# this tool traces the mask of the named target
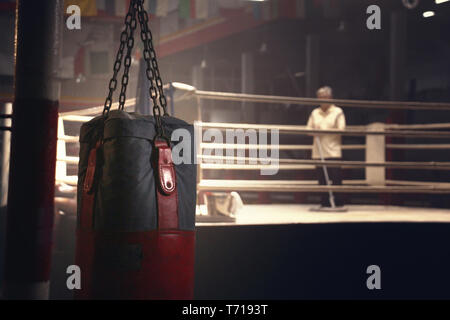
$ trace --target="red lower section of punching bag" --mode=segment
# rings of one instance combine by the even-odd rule
[[[167,141],[157,139],[154,143],[156,158],[154,163],[155,173],[158,229],[149,231],[136,231],[128,232],[97,230],[93,227],[94,219],[95,197],[98,184],[96,171],[98,166],[97,155],[103,143],[99,140],[89,152],[87,167],[83,184],[80,208],[80,219],[77,231],[76,263],[81,268],[81,289],[77,290],[75,297],[81,299],[193,299],[194,277],[194,267],[195,231],[178,230],[178,202],[176,172],[174,167],[170,145]]]
[[[132,232],[110,233],[77,230],[77,248],[76,261],[81,270],[81,290],[77,290],[75,297],[81,299],[193,299],[194,277],[194,262],[195,232],[178,230],[158,230],[143,232]]]

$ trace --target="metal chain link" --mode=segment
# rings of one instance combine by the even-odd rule
[[[153,78],[147,74],[148,78],[153,80],[155,82],[158,89],[159,97],[159,101],[164,111],[164,115],[168,115],[166,110],[167,106],[167,101],[164,94],[163,89],[163,85],[158,66],[156,55],[153,44],[153,37],[151,32],[148,26],[148,15],[146,11],[142,5],[142,1],[138,0],[138,15],[139,21],[141,25],[141,38],[144,43],[144,58],[147,63],[147,70],[151,68],[154,72]]]
[[[104,116],[108,114],[112,105],[112,100],[114,91],[117,87],[117,76],[120,70],[122,62],[124,49],[127,44],[130,32],[132,27],[131,23],[133,16],[133,12],[135,16],[134,1],[131,1],[128,12],[125,18],[125,28],[122,32],[120,36],[120,45],[116,57],[113,69],[113,75],[109,83],[109,90],[108,95],[105,101],[103,112]]]
[[[117,85],[117,75],[120,70],[125,46],[127,46],[127,51],[124,60],[124,71],[121,83],[121,90],[119,98],[119,110],[123,110],[126,99],[126,90],[129,79],[129,71],[131,64],[131,55],[134,44],[133,34],[137,24],[136,19],[136,12],[137,14],[141,31],[141,39],[144,45],[143,56],[146,63],[146,75],[150,83],[149,94],[153,104],[153,113],[156,123],[157,135],[164,137],[164,132],[161,120],[161,108],[162,106],[164,116],[168,115],[167,110],[167,101],[163,91],[163,83],[160,74],[155,51],[152,40],[152,34],[148,26],[148,14],[143,5],[143,0],[131,0],[128,12],[125,18],[125,30],[121,31],[120,44],[116,57],[114,68],[114,72],[109,84],[109,92],[104,105],[103,116],[108,114],[112,104],[112,97]]]
[[[141,39],[144,45],[143,54],[147,67],[146,70],[146,75],[150,83],[149,94],[153,102],[153,114],[155,118],[157,130],[159,136],[164,136],[164,132],[161,120],[161,110],[158,104],[158,98],[164,113],[163,114],[164,116],[168,115],[167,110],[167,102],[163,90],[162,82],[156,58],[156,53],[153,46],[152,39],[153,39],[152,34],[148,26],[148,16],[147,12],[143,7],[143,0],[135,0],[137,3],[137,8],[138,18],[141,29]]]
[[[124,70],[121,83],[121,91],[119,97],[119,105],[118,109],[123,111],[126,98],[126,91],[129,80],[129,71],[131,64],[132,60],[131,56],[132,50],[134,46],[134,31],[136,28],[137,23],[136,20],[136,5],[133,0],[130,3],[130,9],[132,9],[128,13],[126,17],[126,23],[129,24],[129,32],[127,42],[127,51],[126,55],[124,59]]]

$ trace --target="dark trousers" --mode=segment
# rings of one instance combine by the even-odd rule
[[[333,167],[327,166],[328,176],[333,185],[342,185],[342,172],[340,167]],[[327,185],[324,172],[323,167],[316,167],[316,175],[320,186],[321,185]],[[330,193],[326,192],[321,194],[321,205],[325,207],[331,207],[331,204],[329,200],[329,194]],[[343,202],[339,192],[333,192],[335,204],[337,206],[343,206]],[[342,159],[340,158],[327,158],[325,160],[335,160],[337,161]]]

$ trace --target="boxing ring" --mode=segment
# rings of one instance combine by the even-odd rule
[[[340,166],[344,169],[349,168],[360,168],[365,170],[365,179],[359,180],[355,179],[345,180],[342,186],[319,186],[315,180],[295,180],[261,179],[248,180],[234,179],[204,179],[204,171],[252,171],[270,168],[270,165],[244,163],[254,159],[250,157],[203,155],[204,151],[214,149],[231,150],[257,150],[261,147],[256,144],[230,144],[199,141],[197,149],[198,165],[198,191],[292,192],[307,192],[312,193],[332,191],[337,192],[377,193],[440,194],[444,197],[450,193],[450,182],[399,180],[386,179],[386,169],[409,169],[447,171],[450,167],[450,162],[426,161],[384,161],[387,150],[415,150],[419,152],[430,150],[449,150],[450,143],[442,143],[450,141],[450,131],[441,131],[450,128],[450,123],[408,124],[391,124],[375,123],[364,126],[347,126],[346,130],[311,130],[301,125],[285,125],[230,123],[204,122],[200,119],[194,123],[197,133],[203,134],[204,130],[212,129],[224,131],[228,129],[247,130],[278,130],[280,136],[286,135],[297,136],[325,133],[339,134],[343,136],[366,137],[366,144],[344,144],[343,150],[360,150],[365,152],[365,161],[327,161],[291,158],[279,158],[277,166],[280,171],[295,171],[310,170],[318,166]],[[300,106],[324,103],[333,103],[342,107],[411,110],[441,110],[450,111],[450,104],[436,103],[347,100],[323,100],[313,99],[202,91],[188,85],[173,82],[170,87],[183,93],[170,103],[178,103],[188,99],[202,99],[226,101],[254,102],[270,104],[288,103]],[[58,152],[58,162],[57,181],[71,185],[76,185],[76,175],[66,175],[65,164],[76,165],[78,161],[77,156],[68,156],[64,150]],[[64,122],[75,122],[80,123],[90,120],[93,114],[100,113],[101,107],[74,112],[63,113],[60,117],[60,129],[64,127]],[[437,140],[441,143],[400,144],[387,143],[385,137],[421,138],[430,141]],[[312,145],[289,144],[265,145],[269,150],[275,148],[282,151],[312,150]],[[65,143],[77,143],[78,137],[65,135],[63,129],[59,133],[58,147],[65,148]],[[130,110],[134,105],[135,99],[129,99],[124,106]],[[197,103],[199,117],[202,113],[200,109],[204,104]]]
[[[333,299],[450,298],[450,250],[447,249],[450,235],[450,209],[361,203],[347,204],[348,212],[342,213],[310,212],[312,204],[295,201],[288,203],[245,203],[232,220],[204,220],[210,213],[202,195],[210,193],[275,194],[316,194],[330,190],[341,193],[411,195],[431,195],[447,198],[450,191],[450,181],[406,180],[390,179],[387,171],[392,170],[407,170],[445,172],[450,168],[450,161],[386,161],[386,154],[391,150],[406,150],[446,152],[450,146],[450,123],[396,124],[373,123],[368,125],[348,126],[345,131],[331,130],[326,132],[356,137],[365,137],[365,143],[343,144],[343,150],[355,150],[364,154],[365,160],[320,161],[303,158],[280,156],[278,164],[279,173],[294,172],[305,172],[322,165],[363,170],[363,178],[345,179],[342,186],[319,186],[315,180],[298,179],[296,175],[287,175],[291,179],[277,177],[248,179],[242,172],[256,172],[271,165],[250,163],[249,150],[260,148],[257,144],[243,143],[227,144],[201,140],[197,142],[198,168],[198,189],[195,299]],[[69,213],[75,206],[77,151],[78,137],[74,133],[80,125],[102,111],[102,106],[75,112],[61,113],[59,121],[57,168],[57,227],[56,234],[60,257],[56,259],[53,274],[64,274],[63,269],[73,258],[66,253],[73,249],[73,241],[67,238],[74,233],[74,217]],[[201,100],[242,101],[269,104],[316,105],[322,102],[330,102],[342,107],[429,110],[450,111],[450,104],[434,103],[337,100],[325,100],[202,91],[183,84],[172,83],[175,93],[172,105],[189,100],[197,102],[197,109],[208,108]],[[308,129],[301,125],[260,124],[207,122],[199,117],[194,124],[196,132],[204,133],[207,129],[279,130],[280,143],[266,148],[278,148],[281,155],[287,151],[308,151],[313,147],[309,144],[281,143],[283,137],[303,136],[325,132]],[[369,291],[365,286],[367,265],[378,264],[383,272],[382,292]],[[212,155],[204,150],[218,149],[245,150],[244,157]],[[421,138],[421,143],[395,143],[387,138]],[[54,288],[55,295],[71,296],[64,287]],[[124,107],[132,112],[135,100],[130,98]],[[209,178],[211,171],[222,178]],[[235,172],[233,179],[224,172]]]

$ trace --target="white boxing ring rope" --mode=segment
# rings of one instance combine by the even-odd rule
[[[224,130],[225,129],[255,129],[278,130],[286,134],[336,134],[348,136],[379,135],[398,137],[410,137],[433,138],[450,138],[450,131],[425,131],[403,130],[386,130],[380,131],[358,130],[352,129],[349,125],[349,129],[342,130],[334,129],[325,130],[307,129],[306,126],[288,125],[264,125],[252,124],[230,123],[218,123],[196,122],[197,125],[203,128],[212,128]]]
[[[386,149],[450,149],[450,144],[386,144]],[[243,149],[247,150],[254,149],[258,149],[261,147],[258,145],[244,144],[232,144],[234,145],[219,143],[201,143],[201,149],[215,149],[219,148],[226,149]],[[276,148],[280,150],[312,150],[312,145],[287,145],[286,144],[274,146],[270,145],[266,146],[267,149],[271,149]],[[342,150],[364,150],[367,146],[360,144],[353,144],[349,145],[342,145]]]
[[[341,192],[372,193],[419,193],[450,194],[450,183],[444,182],[407,181],[385,180],[385,185],[365,185],[365,180],[345,180],[342,186],[328,185],[324,186],[314,185],[315,181],[300,180],[225,180],[203,179],[202,170],[258,170],[271,167],[264,164],[238,164],[209,163],[205,161],[245,161],[256,160],[249,157],[238,157],[204,156],[202,150],[219,148],[228,149],[242,149],[246,150],[259,149],[259,145],[245,144],[230,144],[206,142],[199,143],[198,157],[201,161],[198,166],[199,181],[197,186],[199,191],[249,191],[260,192],[264,191],[279,192]],[[439,139],[450,139],[450,131],[429,131],[439,129],[450,129],[450,123],[413,124],[409,125],[389,124],[383,124],[383,130],[373,130],[367,126],[348,126],[346,130],[309,130],[306,126],[292,125],[248,124],[207,122],[197,121],[193,124],[202,130],[212,128],[221,130],[230,129],[265,129],[270,130],[277,129],[282,134],[310,135],[316,133],[327,133],[351,136],[368,136],[417,137]],[[185,84],[173,83],[173,87],[184,92],[183,96],[174,100],[179,101],[192,98],[231,101],[241,101],[303,105],[317,105],[321,103],[332,103],[346,107],[376,108],[393,109],[450,110],[450,104],[440,103],[347,100],[337,99],[328,100],[307,98],[285,97],[219,92],[201,91]],[[378,167],[402,169],[421,169],[444,170],[450,169],[450,162],[422,162],[388,161],[381,162],[359,161],[327,161],[304,159],[279,159],[279,170],[298,170],[311,169],[315,167],[340,166],[347,168],[357,168]],[[68,112],[60,114],[60,123],[65,121],[82,123],[91,120],[93,114],[101,114],[103,106],[93,108]],[[431,149],[442,150],[450,148],[450,144],[391,144],[385,144],[385,149],[396,149],[427,150]],[[311,145],[280,144],[276,146],[268,145],[267,149],[277,148],[281,150],[311,150]],[[62,155],[58,155],[57,161],[74,165],[78,164],[78,157]],[[72,185],[76,185],[76,176],[59,175],[56,180]],[[78,142],[78,137],[62,134],[57,135],[60,141],[66,143],[74,143]],[[363,150],[367,148],[363,143],[353,145],[343,145],[343,150]],[[136,99],[128,99],[124,105],[130,109],[135,103]]]
[[[450,162],[420,162],[386,161],[382,163],[378,162],[351,161],[331,160],[321,161],[323,160],[297,159],[291,159],[281,158],[276,161],[283,164],[289,164],[324,167],[325,166],[341,166],[349,168],[377,167],[381,167],[403,169],[425,169],[448,170],[450,169]],[[246,160],[250,162],[256,162],[262,159],[260,158],[244,157],[232,156],[198,155],[199,158],[212,161],[235,161],[242,162]],[[263,168],[270,165],[259,165]],[[262,158],[264,160],[270,160],[270,158]],[[220,169],[220,165],[216,168]],[[205,164],[211,164],[210,162]]]
[[[301,98],[297,97],[277,96],[225,92],[221,92],[199,90],[192,86],[183,83],[173,82],[172,87],[180,91],[186,92],[183,96],[174,101],[180,101],[194,97],[201,99],[215,100],[248,102],[269,103],[285,104],[304,105],[318,105],[322,103],[331,103],[345,107],[369,108],[384,109],[425,110],[450,110],[450,103],[439,103],[399,101],[381,101],[359,100],[332,99]],[[168,88],[167,84],[164,88]]]

